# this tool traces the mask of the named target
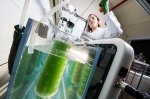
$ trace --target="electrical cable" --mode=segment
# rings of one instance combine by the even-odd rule
[[[5,63],[0,64],[0,66],[7,64],[9,62],[5,62]]]

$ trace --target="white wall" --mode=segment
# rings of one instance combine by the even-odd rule
[[[1,11],[0,16],[0,64],[6,62],[7,62],[8,56],[8,55],[12,41],[14,28],[13,28],[15,24],[18,24],[19,22],[20,17],[21,13],[20,9],[16,8],[18,7],[16,6],[15,5],[11,0],[3,0],[3,1],[1,0],[0,5],[0,13]]]

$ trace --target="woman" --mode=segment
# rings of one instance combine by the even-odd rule
[[[117,19],[112,12],[113,11],[109,12],[106,14],[105,13],[106,21],[106,26],[107,26],[106,28],[102,28],[100,24],[100,20],[96,15],[92,14],[89,15],[87,21],[87,32],[84,32],[83,35],[87,35],[85,36],[89,38],[88,39],[96,40],[99,39],[113,38],[119,36],[123,32],[120,26],[121,26]]]

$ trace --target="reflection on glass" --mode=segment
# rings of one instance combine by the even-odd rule
[[[87,84],[88,79],[91,71],[91,65],[86,64],[84,65],[83,66],[83,70],[82,71],[80,80],[79,84],[79,88],[77,90],[77,96],[80,98],[78,99],[82,99],[82,96],[84,91]]]
[[[72,83],[76,85],[79,83],[82,71],[82,69],[84,65],[85,64],[75,61],[74,62],[74,67],[72,73],[73,71],[72,78]]]

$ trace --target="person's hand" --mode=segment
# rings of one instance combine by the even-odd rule
[[[109,10],[109,0],[101,0],[101,2],[99,4],[99,11],[102,13],[106,14]]]
[[[103,9],[100,5],[99,10],[102,14],[103,13]]]

